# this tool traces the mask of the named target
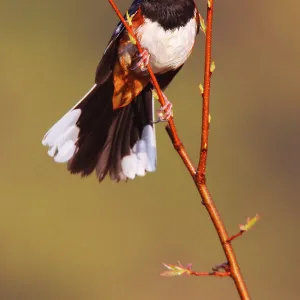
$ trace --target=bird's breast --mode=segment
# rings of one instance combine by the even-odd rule
[[[166,30],[162,27],[157,22],[153,22],[149,19],[145,19],[143,24],[139,26],[136,32],[141,44],[143,48],[147,49],[150,55],[150,64],[155,74],[156,73],[164,73],[172,69],[176,69],[185,63],[191,52],[194,44],[197,33],[197,26],[195,18],[193,18],[184,26],[170,30]]]

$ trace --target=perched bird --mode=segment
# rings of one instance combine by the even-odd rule
[[[49,147],[48,153],[58,163],[68,162],[68,170],[72,173],[78,173],[85,177],[95,171],[100,182],[108,174],[113,181],[133,179],[137,176],[144,176],[146,172],[153,172],[156,168],[156,141],[154,123],[154,106],[152,94],[152,86],[146,66],[150,64],[156,76],[162,90],[166,88],[191,54],[199,28],[199,13],[193,0],[134,0],[128,11],[131,21],[132,27],[144,50],[140,55],[121,21],[117,26],[98,66],[94,85],[84,97],[47,132],[43,139],[42,144]],[[163,119],[167,119],[171,116],[172,104],[166,99],[166,105],[160,109],[165,113]]]

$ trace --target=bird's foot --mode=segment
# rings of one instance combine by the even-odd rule
[[[173,114],[173,105],[167,98],[164,93],[163,94],[165,101],[165,105],[160,107],[161,108],[157,111],[158,113],[158,120],[154,122],[156,123],[163,122],[167,122]]]
[[[133,62],[131,69],[132,70],[140,70],[142,72],[146,71],[150,60],[150,55],[149,53],[145,48],[142,53],[137,54],[137,60]]]

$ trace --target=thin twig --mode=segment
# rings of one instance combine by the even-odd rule
[[[209,3],[211,3],[207,10],[207,19],[206,32],[205,37],[206,35],[205,50],[205,58],[204,81],[204,90],[202,94],[203,101],[202,110],[202,129],[201,140],[200,157],[197,172],[196,178],[198,182],[205,182],[206,166],[207,160],[208,146],[210,114],[209,111],[210,97],[211,75],[212,75],[211,70],[211,59],[212,37],[212,29],[213,7],[213,0]]]
[[[245,281],[244,280],[240,271],[239,265],[237,261],[235,253],[231,244],[228,240],[228,234],[226,230],[225,226],[215,205],[206,185],[206,183],[196,183],[204,204],[215,227],[221,243],[224,252],[227,259],[231,275],[235,283],[236,287],[241,299],[245,300],[249,300],[250,298]]]
[[[224,272],[215,271],[211,272],[191,272],[190,275],[199,276],[211,276],[222,277],[226,277],[231,276],[230,272]]]
[[[242,277],[237,260],[229,239],[225,226],[213,201],[206,184],[206,170],[208,143],[209,131],[209,104],[210,100],[211,66],[212,29],[214,0],[208,0],[207,17],[206,42],[205,47],[205,67],[204,86],[203,99],[202,122],[201,149],[200,154],[200,158],[197,172],[183,145],[180,140],[172,116],[169,120],[166,129],[176,150],[193,178],[205,206],[210,216],[215,227],[228,262],[228,272],[222,272],[200,273],[194,272],[194,275],[198,276],[221,274],[223,274],[218,276],[232,276],[241,299],[245,300],[249,300],[250,298],[245,282]],[[135,39],[137,49],[141,54],[143,50],[134,32],[118,9],[113,0],[108,0],[130,35]],[[147,67],[153,85],[157,93],[161,106],[165,105],[165,100],[161,90],[149,63]]]
[[[239,232],[235,234],[228,238],[227,242],[231,242],[235,239],[243,235],[246,231],[240,230]]]
[[[208,147],[210,112],[209,113],[211,77],[211,65],[212,35],[212,27],[214,7],[214,0],[208,0],[207,11],[206,37],[205,48],[205,59],[204,82],[204,91],[202,95],[203,99],[202,116],[202,127],[201,144],[200,157],[196,176],[195,177],[195,181],[205,206],[215,227],[228,262],[231,276],[233,279],[241,299],[246,300],[250,299],[246,284],[243,278],[232,246],[228,239],[229,239],[227,231],[209,191],[206,184],[206,171]]]

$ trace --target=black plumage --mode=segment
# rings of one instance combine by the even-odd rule
[[[195,11],[195,5],[194,1],[190,0],[178,0],[176,1],[172,0],[142,0],[141,3],[141,8],[144,16],[152,21],[157,22],[166,30],[171,30],[185,25],[194,17]]]

